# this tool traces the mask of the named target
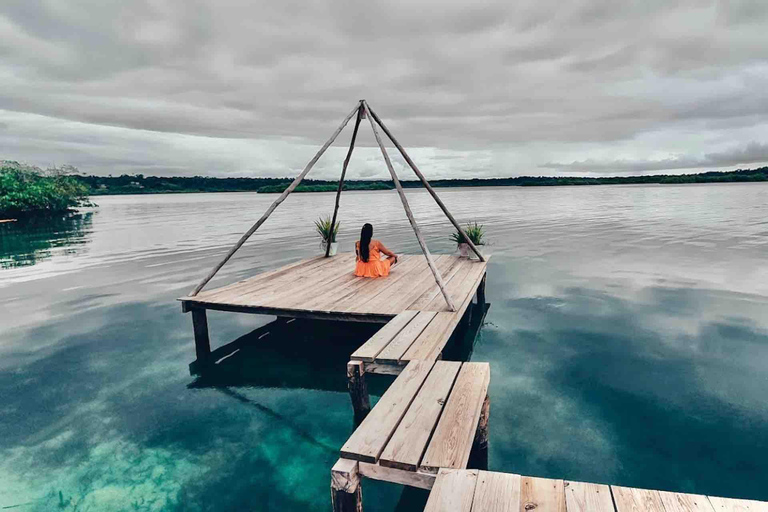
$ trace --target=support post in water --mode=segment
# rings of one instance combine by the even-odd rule
[[[487,273],[484,273],[483,277],[477,289],[477,304],[483,307],[486,303],[486,283]]]
[[[355,425],[359,425],[370,411],[371,407],[365,376],[364,362],[360,361],[348,361],[347,368],[348,388],[353,408]]]
[[[471,456],[474,462],[473,466],[478,469],[487,470],[488,466],[488,447],[489,429],[488,427],[490,411],[490,398],[487,394],[482,405],[477,428],[471,451]]]
[[[353,460],[340,458],[333,467],[331,471],[331,488],[332,508],[333,512],[362,512],[362,499],[361,478],[359,472],[359,466],[358,462]]]
[[[379,134],[373,119],[372,115],[368,117],[376,140],[379,146],[390,174],[397,190],[409,221],[413,229],[418,241],[427,261],[429,267],[433,274],[443,296],[450,310],[455,311],[457,310],[452,300],[447,292],[441,275],[435,264],[413,215],[401,184],[396,174]],[[370,112],[367,102],[363,101],[363,105],[366,112]]]
[[[374,111],[369,108],[367,109],[376,122],[382,129],[399,151],[405,160],[414,172],[449,220],[461,235],[469,246],[478,257],[481,262],[486,260],[471,240],[467,236],[465,232],[449,211],[442,201],[401,145],[394,137]]]
[[[349,149],[343,164],[341,176],[339,182],[335,201],[335,205],[331,223],[331,240],[336,223],[338,210],[340,203],[340,196],[342,192],[346,172],[355,144],[356,138],[361,120],[363,105],[362,107],[363,100],[360,100],[358,109],[358,113],[353,131]],[[328,240],[326,246],[325,257],[328,257],[331,249],[330,240]]]
[[[301,173],[272,204],[262,216],[238,241],[230,250],[220,263],[212,270],[190,294],[189,296],[196,296],[202,289],[216,274],[231,257],[266,220],[271,214],[300,183],[327,149],[334,141],[355,113],[359,111],[359,104],[350,112],[328,141],[323,145]]]
[[[211,351],[210,344],[207,320],[206,309],[194,308],[191,310],[192,314],[193,328],[195,340],[196,355],[199,368],[210,362]]]

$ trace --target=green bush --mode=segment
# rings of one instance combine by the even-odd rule
[[[0,162],[0,217],[20,216],[25,214],[58,213],[67,211],[82,206],[87,206],[91,204],[88,200],[88,187],[66,174],[73,171],[73,168],[54,168],[44,171],[36,167],[24,166],[18,162]]]

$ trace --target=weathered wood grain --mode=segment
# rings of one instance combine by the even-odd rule
[[[412,471],[416,471],[429,439],[436,426],[446,400],[461,366],[460,362],[437,361],[430,374],[391,438],[381,456],[379,461],[382,466],[393,467]]]
[[[439,468],[464,469],[467,465],[485,396],[486,396],[490,378],[490,368],[488,363],[464,363],[460,371],[420,466],[425,471],[435,472]]]
[[[478,471],[474,470],[459,471],[455,470],[441,469],[438,474],[425,508],[423,512],[471,512],[475,488],[477,483]]]
[[[341,457],[372,463],[377,462],[381,453],[394,432],[433,366],[435,362],[421,361],[415,361],[408,364],[405,369],[384,394],[365,419],[341,448]]]
[[[382,328],[364,344],[360,347],[351,355],[351,359],[370,362],[373,362],[375,358],[390,342],[418,313],[417,311],[405,311],[399,314]]]
[[[566,505],[568,512],[615,512],[611,495],[610,488],[606,485],[572,481],[566,481],[564,484]]]
[[[521,487],[520,512],[536,510],[542,512],[566,512],[566,505],[563,480],[557,479],[537,478],[524,475],[521,479]]]
[[[614,500],[615,506],[617,512],[665,512],[659,491],[655,490],[638,489],[612,485],[611,488]]]
[[[379,354],[375,357],[375,362],[390,364],[398,364],[403,356],[409,349],[415,341],[431,323],[437,314],[434,312],[419,312],[407,326],[401,330]]]
[[[516,474],[511,474],[495,472],[480,471],[478,475],[476,487],[474,493],[474,499],[472,512],[525,512],[520,508],[521,488],[521,476]]]

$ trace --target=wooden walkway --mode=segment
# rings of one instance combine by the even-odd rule
[[[197,295],[179,298],[185,311],[193,308],[275,315],[279,316],[353,321],[386,322],[405,310],[441,312],[449,310],[423,255],[402,255],[388,277],[383,279],[370,279],[353,276],[355,254],[343,253],[329,258],[320,256],[291,264],[218,289],[201,292]],[[436,255],[433,259],[445,282],[447,290],[457,307],[471,298],[485,274],[487,263],[459,257],[455,255]]]
[[[486,471],[441,469],[430,493],[425,512],[526,512],[534,510],[538,512],[768,512],[768,503],[764,502],[623,487],[619,486],[540,478]]]

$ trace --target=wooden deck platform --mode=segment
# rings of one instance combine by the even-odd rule
[[[184,311],[208,309],[304,318],[373,322],[384,323],[405,310],[445,312],[449,310],[423,255],[402,255],[387,278],[379,279],[359,278],[353,275],[354,253],[345,253],[329,258],[320,256],[291,264],[218,289],[200,292],[197,296],[179,298]],[[434,255],[435,263],[446,284],[447,291],[459,310],[465,308],[484,277],[487,263],[459,257],[455,255]]]
[[[534,510],[548,512],[768,512],[768,503],[749,500],[724,498],[581,482],[541,478],[486,471],[441,469],[430,493],[425,512],[522,512]]]

